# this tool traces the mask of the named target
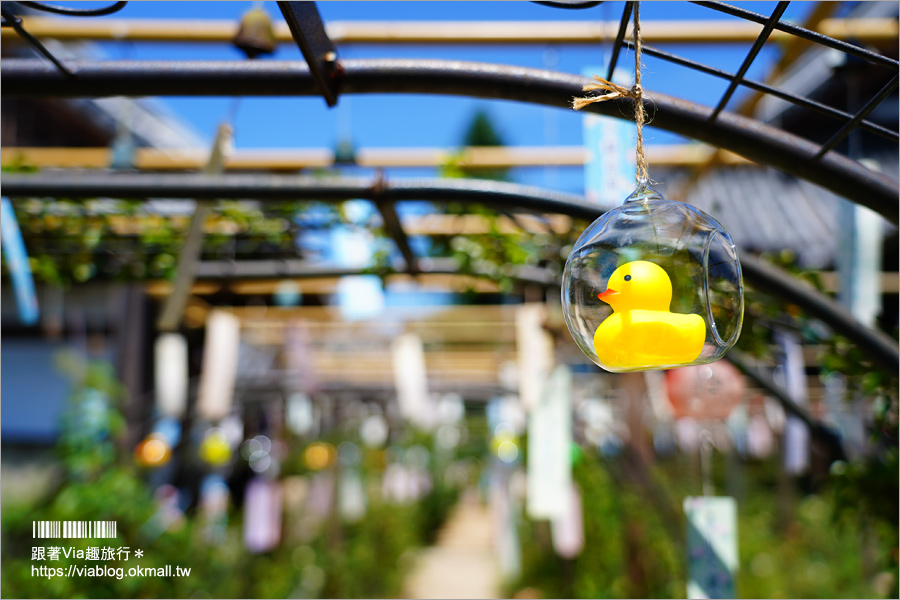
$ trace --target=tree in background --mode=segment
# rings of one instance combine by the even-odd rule
[[[493,123],[488,113],[481,108],[475,113],[464,134],[462,140],[463,147],[501,147],[506,145]],[[506,180],[510,168],[502,167],[497,168],[489,167],[474,168],[463,165],[463,151],[459,150],[441,169],[443,177],[467,177],[496,180]]]

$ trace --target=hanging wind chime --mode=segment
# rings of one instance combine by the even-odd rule
[[[635,84],[630,90],[594,75],[596,82],[584,86],[584,91],[605,90],[608,94],[574,99],[573,107],[577,110],[591,103],[628,97],[634,102],[637,134],[637,188],[621,206],[607,212],[582,232],[567,261],[562,280],[562,306],[568,328],[579,347],[594,363],[611,372],[640,371],[710,363],[722,357],[739,338],[743,314],[743,286],[740,264],[730,235],[715,219],[689,204],[664,199],[651,185],[641,136],[645,117],[641,83],[641,50],[639,2],[634,3]]]

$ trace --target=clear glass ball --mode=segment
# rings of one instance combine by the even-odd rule
[[[595,363],[610,372],[641,371],[710,363],[721,358],[739,337],[743,316],[743,285],[740,265],[734,244],[728,232],[712,217],[685,203],[667,200],[644,183],[622,205],[605,213],[582,233],[567,260],[562,281],[562,306],[567,325],[578,346]]]

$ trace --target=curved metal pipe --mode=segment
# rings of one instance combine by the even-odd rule
[[[507,209],[514,208],[563,214],[592,221],[603,213],[599,208],[580,197],[511,183],[481,180],[427,178],[384,180],[377,190],[372,180],[364,178],[324,178],[262,174],[224,174],[220,175],[131,173],[111,174],[44,173],[40,175],[6,175],[3,180],[3,194],[12,197],[34,197],[91,198],[95,197],[211,199],[220,198],[267,200],[305,200],[338,201],[350,199],[373,199],[376,194],[388,201],[434,201],[476,203]],[[845,309],[827,296],[779,269],[746,254],[741,259],[744,278],[753,287],[797,305],[855,343],[873,361],[890,370],[896,371],[900,365],[900,353],[896,341],[881,332],[863,326]]]
[[[839,434],[824,424],[813,419],[811,415],[803,408],[768,374],[759,369],[751,367],[752,361],[741,353],[732,349],[725,358],[757,385],[763,388],[776,398],[786,412],[798,418],[808,426],[813,436],[818,439],[830,449],[832,454],[829,460],[846,460],[846,456]]]
[[[223,261],[202,261],[197,263],[196,280],[263,279],[281,278],[298,279],[321,278],[334,278],[371,273],[363,269],[313,265],[301,260],[266,259],[262,260]],[[421,275],[463,275],[486,279],[495,279],[494,275],[478,269],[465,273],[460,273],[457,260],[452,258],[430,258],[420,259]],[[519,265],[511,271],[510,278],[520,283],[542,286],[560,286],[560,277],[541,267],[526,265]],[[406,275],[406,271],[391,269],[385,272],[373,273],[380,275]]]
[[[6,95],[21,96],[223,96],[244,95],[315,96],[319,93],[305,63],[289,61],[235,61],[205,62],[119,61],[97,62],[73,61],[69,65],[78,77],[66,78],[51,65],[36,59],[6,59],[0,69],[0,80]],[[709,120],[714,109],[662,94],[645,92],[645,103],[652,125],[722,148],[822,186],[839,195],[874,210],[898,225],[900,188],[897,182],[831,150],[816,160],[819,146],[802,138],[745,117],[724,111],[713,121]],[[381,93],[447,94],[511,100],[568,108],[573,97],[581,94],[585,79],[575,75],[521,67],[447,60],[357,59],[341,61],[339,68],[339,92],[346,94]],[[619,118],[634,112],[631,98],[592,104],[585,110]]]
[[[800,306],[805,312],[829,325],[835,332],[853,341],[865,355],[887,370],[896,372],[900,363],[900,352],[896,341],[880,331],[868,328],[855,319],[847,309],[810,285],[800,281],[786,272],[751,255],[740,256],[743,277],[756,289]]]
[[[579,196],[546,190],[530,186],[486,180],[423,178],[384,180],[379,191],[372,179],[360,177],[323,178],[301,175],[243,174],[228,173],[219,175],[135,173],[81,173],[60,172],[35,175],[4,175],[2,183],[2,194],[12,197],[92,198],[96,197],[197,199],[244,198],[259,200],[306,200],[339,201],[351,199],[373,199],[379,192],[386,201],[457,201],[564,214],[591,220],[595,219],[603,212]]]

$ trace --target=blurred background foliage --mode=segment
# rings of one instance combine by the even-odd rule
[[[72,391],[56,450],[64,470],[56,486],[36,502],[4,504],[2,515],[2,541],[3,597],[120,598],[154,598],[395,597],[401,595],[404,576],[412,565],[415,550],[430,542],[458,497],[458,488],[441,476],[435,461],[429,463],[433,485],[417,502],[399,504],[386,501],[378,493],[370,494],[365,517],[356,522],[343,522],[335,507],[319,526],[310,528],[285,516],[284,530],[303,533],[303,542],[282,543],[273,550],[254,555],[243,548],[241,512],[231,505],[224,539],[210,544],[199,511],[191,510],[180,516],[162,533],[163,512],[147,480],[149,472],[136,467],[130,453],[115,451],[123,419],[118,407],[120,387],[108,362],[81,360],[77,355],[63,354],[59,364],[73,379]],[[117,522],[118,537],[112,540],[82,539],[33,540],[31,521],[84,520],[85,515]],[[57,561],[32,561],[32,547],[55,545],[84,550],[97,545],[130,548],[129,560],[91,562],[61,555]],[[124,567],[126,577],[44,577],[32,575],[32,567],[66,567],[70,565]],[[127,577],[128,568],[136,566],[159,568],[169,565],[190,568],[193,574],[187,577]],[[360,468],[366,486],[380,482],[379,451],[367,449]],[[287,475],[309,475],[298,458],[306,444],[295,444],[283,467]],[[410,435],[397,445],[401,448],[432,441],[425,435]],[[143,558],[133,555],[136,549],[144,550]]]
[[[148,550],[142,566],[182,565],[194,567],[203,578],[95,580],[86,588],[83,581],[32,578],[30,570],[30,534],[25,524],[33,520],[64,520],[99,512],[119,521],[120,531],[137,532],[158,510],[137,468],[116,458],[115,439],[123,420],[114,406],[120,392],[108,365],[83,365],[69,355],[60,365],[76,382],[58,450],[67,474],[63,485],[35,508],[4,506],[4,596],[170,597],[281,597],[289,595],[328,597],[392,596],[400,593],[413,549],[429,542],[457,497],[455,491],[439,484],[424,500],[405,507],[373,501],[363,522],[350,524],[331,523],[309,543],[256,556],[240,550],[240,516],[232,515],[227,544],[208,546],[191,518],[149,546],[132,532],[120,543]],[[801,499],[786,497],[777,459],[746,463],[739,507],[740,572],[737,592],[743,597],[897,597],[898,421],[897,376],[870,363],[855,346],[794,306],[748,287],[744,326],[738,348],[760,359],[772,359],[775,329],[786,328],[821,348],[820,377],[836,372],[846,378],[845,401],[867,398],[874,409],[869,433],[874,452],[858,460],[833,464],[826,480]],[[685,571],[680,499],[700,491],[699,473],[684,457],[663,459],[651,469],[657,489],[652,496],[629,476],[624,460],[588,456],[574,471],[584,497],[586,549],[576,560],[561,559],[553,552],[547,523],[519,521],[523,558],[523,576],[508,586],[507,593],[537,593],[544,597],[676,597],[683,596]],[[142,279],[171,276],[181,237],[190,217],[153,217],[119,249],[99,244],[119,222],[144,210],[139,203],[120,202],[106,215],[77,202],[16,204],[37,279],[66,287],[97,276]],[[583,223],[574,224],[570,233],[521,231],[515,234],[501,233],[500,220],[511,217],[489,208],[449,205],[446,212],[476,214],[490,223],[488,233],[434,238],[429,255],[455,257],[461,273],[487,275],[506,292],[513,289],[513,267],[533,265],[559,273]],[[293,218],[309,209],[330,223],[350,223],[341,206],[289,204],[262,209],[250,204],[222,204],[211,224],[223,232],[207,235],[206,256],[258,251],[261,246],[293,254]],[[789,252],[761,257],[823,290],[816,272],[799,268]],[[41,232],[51,232],[56,249],[40,246]],[[102,444],[84,433],[97,429],[107,436]],[[385,272],[391,257],[384,251],[376,264]],[[470,448],[471,457],[483,456],[484,446]],[[663,497],[669,512],[660,513],[659,498]],[[427,443],[412,436],[404,444]],[[111,407],[104,412],[96,407],[105,402]]]
[[[508,583],[506,594],[518,597],[570,597],[587,598],[684,597],[686,581],[686,545],[681,503],[685,496],[702,494],[698,458],[679,454],[660,460],[650,468],[648,481],[636,476],[636,466],[625,457],[603,458],[586,452],[585,459],[574,467],[574,479],[583,496],[585,548],[573,561],[559,557],[552,549],[549,523],[519,520],[519,530],[522,542],[523,570],[521,577]],[[897,597],[896,561],[897,531],[886,516],[875,520],[866,509],[842,502],[837,485],[831,485],[821,493],[796,497],[779,477],[779,458],[733,463],[719,455],[716,460],[714,480],[717,491],[738,497],[739,568],[736,586],[738,598],[820,598]]]
[[[225,541],[210,545],[198,519],[189,514],[152,542],[141,534],[159,511],[144,473],[132,464],[130,452],[116,446],[123,420],[117,406],[122,394],[110,367],[64,355],[59,365],[75,382],[58,447],[65,476],[38,504],[3,506],[3,597],[397,597],[416,549],[430,542],[458,497],[457,490],[447,485],[436,460],[430,463],[434,488],[418,502],[398,506],[370,493],[367,517],[355,523],[342,522],[334,511],[311,538],[256,555],[242,550],[240,513],[232,506]],[[832,464],[826,480],[801,486],[781,473],[778,453],[764,461],[715,456],[714,487],[738,499],[739,572],[736,592],[742,597],[898,597],[898,377],[871,364],[855,346],[792,305],[747,287],[743,330],[737,348],[759,359],[773,359],[774,331],[781,328],[796,332],[804,342],[820,346],[820,377],[839,374],[846,379],[845,402],[866,399],[873,409],[869,434],[873,451],[857,460]],[[553,551],[549,523],[518,519],[522,556],[522,576],[507,583],[506,594],[522,597],[683,597],[686,573],[682,499],[702,490],[697,458],[679,454],[658,459],[653,465],[635,465],[626,454],[605,458],[588,449],[573,471],[584,505],[585,550],[575,560],[562,559]],[[172,277],[189,214],[162,215],[135,201],[49,202],[34,200],[14,204],[37,280],[64,287],[99,278],[137,280]],[[300,230],[337,225],[370,226],[381,241],[371,272],[388,273],[393,263],[388,237],[376,221],[356,223],[341,205],[318,203],[257,203],[222,202],[207,223],[204,259],[298,256],[297,241]],[[48,579],[31,576],[31,520],[71,520],[95,513],[119,522],[119,545],[146,550],[141,566],[182,565],[201,575],[186,578]],[[432,237],[425,254],[456,259],[460,272],[494,279],[503,293],[513,290],[515,267],[536,266],[560,275],[571,248],[586,223],[575,221],[567,232],[522,227],[515,233],[504,233],[500,221],[518,218],[487,207],[448,203],[445,213],[477,215],[488,223],[487,233]],[[466,146],[499,146],[504,142],[486,114],[478,113],[461,141]],[[487,435],[483,415],[468,418],[469,442],[458,454],[475,460],[485,456]],[[440,169],[444,177],[508,178],[507,169],[468,169],[458,153]],[[790,251],[760,257],[824,291],[818,272],[799,267]],[[310,476],[301,459],[303,440],[297,439],[283,463],[283,476]],[[360,469],[369,486],[383,467],[383,456],[367,450]],[[400,445],[432,447],[425,433],[409,433]],[[328,440],[335,445],[351,437],[345,431]],[[72,539],[66,544],[82,549],[92,542]],[[49,566],[68,566],[64,558]],[[117,566],[137,565],[134,558]]]
[[[29,253],[30,265],[36,280],[65,288],[97,278],[138,281],[155,278],[172,278],[191,215],[160,212],[143,202],[122,200],[48,201],[34,199],[13,205]],[[278,203],[262,208],[256,202],[218,202],[207,221],[203,252],[203,259],[236,258],[249,255],[276,257],[296,256],[294,241],[300,227],[293,217],[302,211],[326,213],[329,221],[340,220],[340,213],[330,205],[310,206],[316,203]]]
[[[260,554],[247,553],[241,545],[241,515],[232,509],[225,539],[216,545],[206,541],[200,517],[184,516],[158,538],[147,537],[148,524],[158,517],[159,508],[141,471],[113,449],[122,421],[116,404],[121,391],[108,364],[80,361],[76,355],[61,355],[59,365],[73,377],[73,389],[58,448],[65,475],[54,490],[36,504],[3,506],[3,597],[397,597],[417,549],[431,541],[458,497],[456,488],[446,485],[437,460],[430,463],[435,487],[420,501],[404,505],[387,503],[370,493],[367,516],[356,523],[343,522],[334,510],[312,538]],[[816,494],[798,496],[795,487],[780,474],[779,457],[759,461],[716,455],[713,475],[716,490],[738,497],[740,566],[737,591],[740,597],[896,597],[897,510],[884,511],[884,504],[896,503],[896,489],[891,493],[886,472],[874,480],[854,462]],[[562,559],[552,549],[549,523],[518,518],[523,567],[521,577],[507,584],[506,593],[520,597],[683,597],[686,569],[681,499],[701,491],[700,471],[696,457],[678,454],[658,459],[641,477],[642,468],[623,454],[608,458],[591,451],[578,454],[573,477],[583,496],[585,548],[577,559]],[[114,545],[131,548],[130,560],[105,563],[115,567],[180,565],[191,568],[195,576],[180,578],[137,577],[47,578],[31,576],[32,565],[67,567],[71,559],[40,563],[31,561],[31,520],[78,520],[86,514],[117,520],[120,534]],[[309,475],[299,457],[304,444],[291,444],[294,449],[282,464],[285,477]],[[367,450],[361,462],[364,479],[371,484],[384,452]],[[429,436],[414,431],[401,440],[400,447],[430,444]],[[74,539],[62,543],[78,550],[99,542]],[[483,456],[484,444],[477,441],[464,454]],[[140,561],[132,555],[136,548],[146,552]],[[286,517],[285,532],[297,527]]]

